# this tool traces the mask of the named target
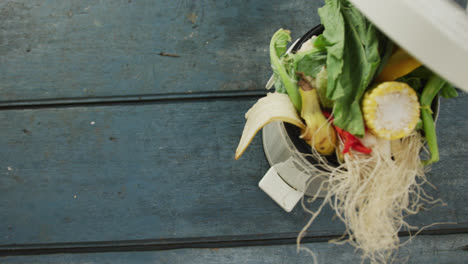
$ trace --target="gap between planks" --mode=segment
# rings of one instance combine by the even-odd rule
[[[87,97],[89,98],[60,98],[50,99],[28,100],[5,101],[0,103],[0,110],[28,109],[47,108],[62,108],[86,106],[104,106],[113,105],[138,104],[168,102],[190,102],[200,100],[216,100],[223,99],[225,100],[242,98],[247,99],[254,99],[262,97],[266,95],[268,91],[266,90],[253,90],[251,91],[235,91],[213,92],[180,93],[154,94],[139,95],[117,96]]]
[[[83,242],[57,243],[35,244],[22,244],[4,245],[0,246],[0,257],[9,256],[34,255],[57,254],[90,253],[119,252],[146,251],[154,251],[178,249],[191,248],[219,248],[261,246],[286,245],[291,245],[296,243],[297,233],[281,233],[277,234],[242,235],[234,236],[212,237],[178,238],[164,239],[129,240],[115,241]],[[447,225],[439,226],[440,229],[428,229],[423,231],[418,235],[441,235],[468,234],[468,222],[456,225]],[[302,243],[317,243],[326,242],[330,240],[342,236],[338,233],[332,234],[326,234],[327,232],[313,234],[302,239]],[[406,237],[411,234],[408,232],[400,232],[399,237]]]
[[[179,93],[151,94],[115,96],[108,96],[59,98],[48,99],[24,100],[0,101],[0,111],[5,110],[51,108],[65,108],[89,106],[101,106],[147,104],[170,102],[185,102],[217,100],[255,99],[258,99],[264,96],[269,92],[274,92],[274,90],[269,91],[261,89],[263,90],[225,91],[221,92],[217,91],[211,92]],[[467,94],[457,89],[459,96],[463,96]]]

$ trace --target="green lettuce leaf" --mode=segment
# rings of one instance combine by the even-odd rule
[[[317,75],[315,81],[317,90],[322,107],[329,109],[333,109],[334,102],[326,97],[328,78],[328,74],[325,65]]]
[[[294,65],[296,72],[301,72],[308,76],[313,77],[311,78],[316,78],[317,74],[321,71],[323,67],[326,63],[327,55],[326,50],[322,49],[322,50],[318,49],[314,49],[305,53],[297,53],[294,57]]]
[[[357,136],[363,136],[365,131],[364,127],[364,123],[360,106],[361,99],[365,91],[373,79],[381,62],[379,44],[384,36],[353,6],[346,0],[325,0],[325,6],[319,9],[319,13],[322,23],[325,28],[323,35],[318,44],[322,44],[326,47],[327,53],[327,67],[328,75],[327,98],[335,101],[334,106],[334,124],[339,127]]]
[[[407,84],[411,87],[418,92],[420,92],[424,86],[425,86],[427,81],[433,74],[429,69],[424,66],[421,66],[404,76],[397,79],[396,81],[401,82],[403,82]]]

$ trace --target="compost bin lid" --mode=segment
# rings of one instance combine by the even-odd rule
[[[468,12],[451,0],[350,0],[365,16],[390,38],[422,63],[459,88],[468,93]]]

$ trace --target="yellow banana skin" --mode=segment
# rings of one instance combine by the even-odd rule
[[[299,88],[302,100],[302,105],[301,116],[304,120],[306,124],[306,128],[300,136],[319,153],[323,155],[330,155],[334,153],[336,142],[336,133],[332,125],[328,123],[328,121],[323,114],[320,108],[317,91],[313,89],[305,91]]]

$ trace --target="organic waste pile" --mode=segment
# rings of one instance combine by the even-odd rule
[[[236,154],[236,160],[240,157],[258,131],[271,121],[283,121],[301,128],[301,138],[311,146],[309,155],[316,160],[322,172],[317,175],[317,170],[302,168],[311,172],[309,183],[318,177],[325,177],[325,182],[317,193],[325,188],[327,194],[317,211],[304,208],[313,216],[298,237],[298,248],[305,232],[326,204],[331,206],[340,220],[345,224],[346,230],[342,237],[330,242],[351,244],[362,253],[363,260],[374,262],[387,262],[392,260],[401,244],[397,232],[415,229],[404,220],[407,216],[416,214],[424,204],[433,204],[439,201],[427,195],[423,188],[428,183],[425,176],[428,170],[427,165],[439,161],[433,106],[439,95],[446,98],[457,97],[457,92],[453,86],[426,67],[383,34],[346,0],[326,0],[324,6],[318,10],[324,29],[323,33],[308,40],[295,52],[287,53],[287,46],[291,39],[289,30],[280,29],[272,37],[269,49],[274,76],[270,84],[275,87],[275,91],[260,99],[246,114],[247,121]],[[330,165],[329,158],[335,155],[340,166]]]

